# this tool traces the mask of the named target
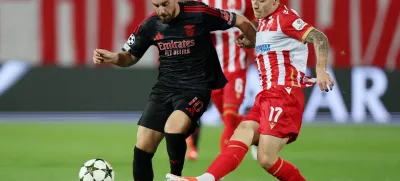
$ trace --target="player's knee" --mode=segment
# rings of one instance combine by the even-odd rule
[[[278,155],[272,154],[267,154],[258,152],[257,159],[261,167],[265,168],[263,169],[268,169],[272,167],[275,163],[278,158]]]
[[[179,111],[175,111],[171,114],[166,123],[164,130],[165,133],[185,133],[189,130],[191,125],[191,121],[189,117],[183,112],[178,110]]]
[[[139,149],[149,153],[154,153],[163,137],[163,133],[153,130],[140,126],[137,133],[136,147]]]
[[[235,132],[238,131],[236,132],[241,132],[250,133],[248,132],[254,133],[258,130],[259,126],[259,124],[255,122],[251,121],[244,121],[240,123],[236,129]]]
[[[253,130],[251,123],[247,122],[241,122],[238,126],[236,130],[236,131],[240,132],[241,131]]]

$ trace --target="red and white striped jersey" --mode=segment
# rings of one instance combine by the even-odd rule
[[[256,37],[256,64],[257,62],[262,89],[268,89],[274,86],[279,85],[291,87],[304,87],[311,86],[315,83],[315,79],[312,79],[305,76],[308,56],[308,48],[305,42],[306,37],[313,28],[313,27],[302,20],[295,11],[287,8],[283,5],[280,5],[277,10],[267,17],[259,20],[259,24]]]
[[[225,31],[216,31],[211,34],[219,59],[222,68],[225,74],[230,72],[234,72],[240,70],[246,70],[247,68],[246,55],[247,51],[238,47],[235,42],[235,38],[239,35],[240,31],[238,28],[232,28]],[[236,13],[237,14],[243,15],[250,20],[254,20],[254,14],[252,8],[251,0],[199,0],[208,5],[216,8]]]

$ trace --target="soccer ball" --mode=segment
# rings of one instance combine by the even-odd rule
[[[92,159],[88,161],[84,163],[84,164],[81,168],[79,173],[79,177],[80,181],[114,181],[114,171],[110,164],[106,161],[102,159]]]

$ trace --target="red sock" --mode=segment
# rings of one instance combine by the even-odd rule
[[[273,166],[269,169],[266,171],[276,178],[281,181],[306,181],[306,179],[302,176],[300,172],[294,165],[289,162],[282,159],[283,158],[278,158],[278,159]]]
[[[235,114],[231,113],[225,113],[222,118],[224,123],[224,126],[220,141],[220,152],[222,153],[224,149],[228,146],[228,143],[234,132],[237,126],[237,118]]]
[[[244,158],[248,150],[248,146],[242,142],[234,140],[230,140],[228,144],[227,148],[216,158],[212,164],[208,167],[207,172],[208,173],[212,174],[215,178],[215,180],[218,180],[231,172],[236,169]]]

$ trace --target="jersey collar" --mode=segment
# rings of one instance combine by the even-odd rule
[[[287,10],[287,7],[285,5],[281,4],[279,4],[276,10],[266,17],[264,18],[265,20],[270,19],[275,15],[281,11],[283,10]]]

